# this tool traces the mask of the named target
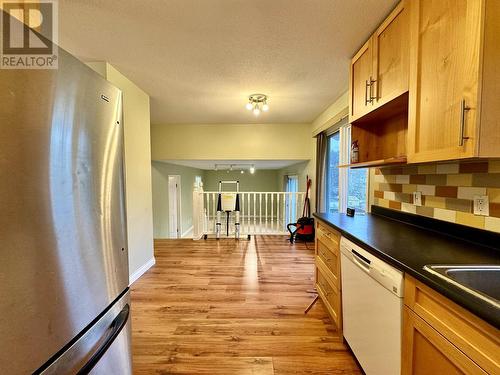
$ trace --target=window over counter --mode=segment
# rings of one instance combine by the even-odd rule
[[[328,136],[326,177],[326,199],[325,201],[328,212],[334,213],[340,211],[339,198],[339,173],[340,171],[338,167],[340,163],[340,130]]]
[[[325,185],[325,199],[327,211],[331,213],[342,212],[346,212],[347,207],[356,209],[356,214],[364,214],[367,209],[367,177],[368,173],[367,169],[358,169],[338,168],[339,165],[348,164],[350,160],[351,130],[350,125],[345,125],[329,135],[327,145],[327,156]]]

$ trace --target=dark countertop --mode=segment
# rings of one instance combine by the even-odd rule
[[[341,232],[343,236],[356,243],[383,260],[404,272],[409,274],[497,328],[500,328],[500,313],[495,307],[479,298],[474,296],[436,276],[424,270],[423,266],[429,264],[491,264],[500,265],[500,250],[482,245],[473,243],[431,230],[423,228],[377,214],[356,215],[355,217],[349,217],[344,214],[335,214],[315,213],[314,216]]]

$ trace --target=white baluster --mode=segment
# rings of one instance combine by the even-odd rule
[[[274,230],[274,193],[271,193],[271,232],[275,231]]]
[[[259,193],[259,233],[263,232],[262,231],[262,193]]]
[[[264,233],[267,233],[267,193],[264,193]]]
[[[277,217],[276,222],[276,231],[279,232],[279,228],[280,212],[280,194],[278,191],[277,196],[277,206],[276,213]]]
[[[253,193],[253,231],[255,234],[256,230],[256,193]]]

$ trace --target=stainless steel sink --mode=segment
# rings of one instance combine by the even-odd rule
[[[423,269],[445,280],[482,299],[500,309],[500,265],[426,265]]]

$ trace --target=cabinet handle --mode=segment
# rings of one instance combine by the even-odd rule
[[[365,106],[369,104],[367,103],[370,103],[370,100],[368,98],[368,92],[370,85],[370,83],[367,79],[365,82]]]
[[[377,95],[374,96],[372,92],[372,89],[374,85],[377,81],[378,80],[374,80],[370,75],[370,88],[369,93],[370,97],[369,100],[373,105],[373,101],[378,99]]]
[[[465,140],[469,139],[469,137],[464,136],[465,129],[466,113],[467,112],[471,109],[470,107],[466,105],[466,103],[465,99],[462,99],[461,104],[460,124],[459,139],[459,146],[463,146]]]

